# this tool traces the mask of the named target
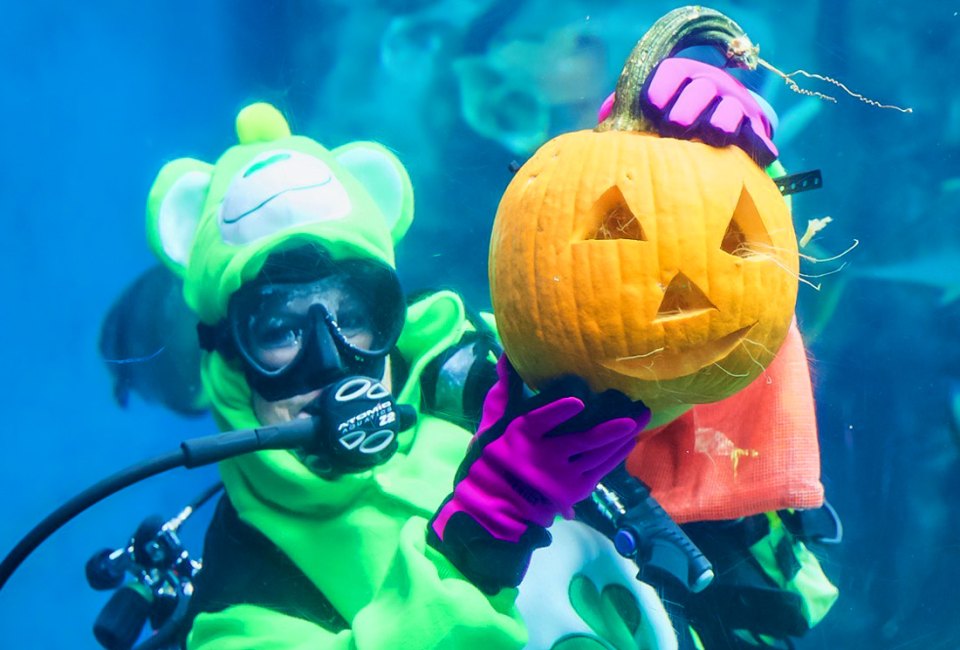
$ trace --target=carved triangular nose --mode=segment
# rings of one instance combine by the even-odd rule
[[[677,320],[694,317],[707,311],[717,309],[702,290],[682,272],[678,272],[672,279],[666,289],[654,322],[661,322],[673,320]]]

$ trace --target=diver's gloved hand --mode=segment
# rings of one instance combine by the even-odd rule
[[[645,115],[656,123],[665,135],[678,138],[697,138],[713,146],[737,145],[763,166],[767,166],[777,158],[778,151],[772,140],[772,127],[770,119],[758,101],[741,82],[721,68],[695,60],[677,57],[662,60],[649,76],[641,93],[641,107]],[[605,120],[612,109],[615,94],[611,94],[600,108],[599,121]]]
[[[377,380],[360,376],[350,376],[324,389],[319,396],[302,410],[319,419],[318,428],[314,444],[300,452],[305,463],[319,475],[330,478],[344,474],[362,472],[384,463],[394,455],[398,447],[397,434],[412,425],[411,416],[401,405],[397,405],[390,391]]]
[[[524,397],[523,382],[504,355],[497,365],[498,380],[485,399],[480,427],[457,474],[453,495],[447,499],[429,524],[428,539],[471,581],[490,595],[505,587],[518,585],[527,569],[531,553],[551,541],[546,529],[559,514],[571,518],[574,504],[588,497],[601,478],[624,460],[636,442],[637,434],[650,420],[650,409],[618,392],[591,393],[582,379],[571,377],[558,380],[533,397]]]

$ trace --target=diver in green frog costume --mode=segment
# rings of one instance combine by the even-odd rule
[[[334,280],[321,290],[327,310],[340,318],[342,341],[355,341],[363,352],[396,347],[393,364],[383,357],[352,359],[364,374],[386,373],[399,403],[420,406],[420,374],[431,359],[460,339],[469,327],[461,300],[451,292],[434,293],[405,309],[393,272],[393,244],[402,238],[413,217],[412,188],[405,169],[387,149],[372,143],[356,142],[329,151],[311,139],[291,135],[284,118],[270,105],[254,104],[241,111],[236,122],[239,142],[212,165],[190,159],[178,159],[164,166],[149,193],[148,230],[152,249],[183,279],[186,301],[206,326],[208,354],[202,359],[202,379],[218,423],[225,429],[249,428],[294,417],[315,397],[330,370],[311,358],[316,374],[292,372],[283,378],[297,396],[283,399],[267,371],[259,375],[243,362],[249,355],[266,370],[285,341],[270,340],[270,322],[258,323],[256,309],[231,321],[232,309],[247,286],[261,292],[295,281],[297,273],[332,268]],[[525,633],[513,606],[513,589],[490,598],[464,579],[443,555],[425,544],[425,523],[448,492],[469,439],[464,430],[436,417],[420,416],[417,426],[398,435],[396,455],[378,469],[325,478],[320,459],[277,450],[233,458],[220,466],[229,499],[221,503],[206,543],[204,565],[193,605],[195,618],[188,640],[189,648],[281,647],[366,648],[456,646],[522,647]],[[351,339],[349,318],[365,308],[381,314],[371,340]],[[218,348],[218,323],[243,327],[246,347],[232,353]],[[294,306],[298,297],[261,295],[263,304],[277,297]],[[258,390],[252,390],[248,378],[259,377]],[[409,645],[410,630],[417,630],[417,643]],[[241,536],[245,544],[223,543]]]
[[[207,535],[191,608],[186,647],[207,650],[243,648],[521,648],[528,637],[514,602],[533,550],[550,542],[546,527],[588,495],[601,477],[623,459],[650,413],[621,394],[593,396],[578,379],[521,399],[519,380],[504,359],[500,365],[499,397],[484,403],[484,421],[469,454],[470,431],[422,411],[415,425],[393,434],[389,428],[360,436],[340,426],[316,449],[251,453],[220,463],[225,493]],[[329,151],[311,139],[291,135],[286,121],[271,105],[254,103],[237,117],[238,143],[212,165],[188,158],[171,161],[158,174],[148,200],[148,236],[154,251],[183,280],[185,301],[199,319],[202,382],[218,424],[224,429],[242,429],[328,414],[360,393],[385,403],[419,408],[426,366],[481,324],[468,318],[459,296],[444,290],[406,305],[395,273],[393,247],[412,223],[412,183],[398,160],[380,144],[356,142]],[[546,440],[545,435],[563,423],[571,434]]]

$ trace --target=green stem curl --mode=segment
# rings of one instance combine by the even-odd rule
[[[637,43],[624,65],[617,84],[614,105],[610,115],[596,127],[595,131],[635,131],[656,132],[656,126],[642,114],[639,99],[644,85],[651,72],[660,61],[686,48],[705,45],[718,49],[727,58],[727,65],[752,70],[756,68],[759,60],[759,47],[753,43],[738,24],[725,15],[712,9],[696,6],[686,6],[674,10],[659,19]]]

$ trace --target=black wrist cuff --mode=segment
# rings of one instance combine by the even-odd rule
[[[449,518],[444,531],[444,541],[433,530],[432,520],[428,527],[427,543],[445,555],[458,570],[479,589],[489,595],[494,595],[504,588],[517,587],[524,577],[534,550],[549,545],[551,537],[547,530],[539,525],[531,524],[516,543],[497,539],[465,512],[456,512]]]

